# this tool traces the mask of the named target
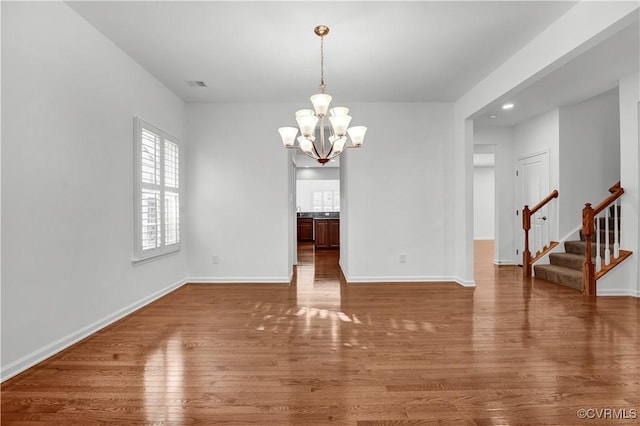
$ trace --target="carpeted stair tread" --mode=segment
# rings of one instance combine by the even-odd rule
[[[582,272],[577,270],[556,265],[544,264],[546,265],[535,265],[534,268],[536,278],[560,284],[578,290],[582,290]]]
[[[584,261],[584,254],[564,253],[550,253],[549,258],[550,264],[558,266],[562,266],[568,268],[577,270],[582,272],[582,268]]]
[[[565,251],[568,253],[585,255],[586,247],[586,241],[565,241],[564,245],[565,247]],[[607,245],[600,243],[601,256],[603,256]],[[593,258],[596,253],[596,245],[592,242],[592,252],[591,254]],[[609,247],[612,252],[613,250],[613,245],[610,243]]]

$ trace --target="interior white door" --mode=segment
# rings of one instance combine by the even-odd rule
[[[550,193],[549,165],[549,151],[543,151],[518,158],[516,166],[516,177],[517,181],[515,186],[516,192],[515,198],[517,211],[516,228],[515,234],[516,238],[516,257],[520,266],[522,263],[522,253],[524,249],[524,232],[522,228],[522,211],[525,205],[532,208]],[[529,231],[530,251],[533,255],[544,247],[544,242],[549,240],[549,231],[548,220],[549,212],[546,205],[531,217],[531,230]]]

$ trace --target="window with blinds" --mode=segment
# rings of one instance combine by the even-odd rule
[[[180,210],[179,161],[179,144],[175,138],[141,120],[136,117],[135,121],[136,135],[136,181],[135,185],[136,195],[136,222],[135,251],[134,260],[143,260],[180,249]]]

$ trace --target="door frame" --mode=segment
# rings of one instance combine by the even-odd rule
[[[531,159],[535,157],[539,157],[546,162],[547,173],[546,174],[546,193],[541,194],[541,197],[545,197],[550,191],[550,148],[541,150],[525,154],[517,157],[515,162],[516,180],[514,187],[514,197],[516,209],[515,214],[516,214],[514,238],[514,242],[516,253],[516,264],[522,267],[522,254],[524,247],[524,235],[522,225],[522,211],[524,207],[524,192],[525,192],[523,175],[522,171],[525,160]]]

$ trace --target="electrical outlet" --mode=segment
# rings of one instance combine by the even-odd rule
[[[406,254],[400,254],[399,257],[399,262],[402,263],[406,263]]]
[[[220,262],[219,256],[215,255],[211,257],[212,264],[219,264]]]

